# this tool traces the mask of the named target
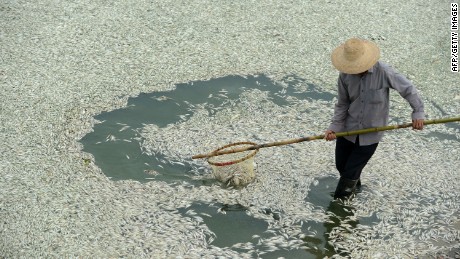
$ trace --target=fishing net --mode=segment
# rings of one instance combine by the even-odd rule
[[[208,162],[211,166],[213,170],[213,173],[216,179],[230,186],[243,186],[248,184],[253,181],[255,177],[254,166],[255,164],[254,157],[258,150],[252,150],[235,153],[225,154],[208,158]],[[257,145],[256,143],[250,142],[238,142],[236,143],[228,144],[214,151],[214,152],[231,150],[237,148],[244,148]]]

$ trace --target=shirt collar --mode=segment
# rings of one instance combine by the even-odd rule
[[[377,63],[375,64],[373,65],[375,66],[373,66],[366,71],[366,72],[368,72],[363,75],[364,76],[369,73],[373,73],[374,67],[375,67]]]
[[[369,73],[373,73],[374,67],[378,64],[378,60],[376,63],[377,64],[374,64],[370,69],[369,68],[367,72]]]

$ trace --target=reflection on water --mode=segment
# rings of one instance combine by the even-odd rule
[[[281,257],[292,258],[317,258],[315,252],[308,249],[293,248],[274,242],[281,233],[278,231],[269,230],[269,224],[266,220],[254,218],[246,207],[239,204],[224,204],[218,203],[208,204],[197,202],[186,208],[179,208],[179,211],[183,216],[190,217],[197,221],[205,224],[215,235],[208,238],[210,245],[217,246],[222,248],[227,247],[255,258],[259,257],[264,258],[277,258]],[[263,213],[271,216],[276,221],[280,219],[280,213],[267,208],[263,210]],[[305,227],[305,233],[311,235],[315,233]],[[311,242],[306,241],[308,245]]]
[[[306,200],[322,210],[328,215],[328,220],[320,223],[310,222],[306,225],[316,230],[317,235],[304,237],[304,240],[309,246],[314,248],[315,255],[319,258],[329,257],[336,254],[343,256],[350,256],[346,251],[341,251],[338,247],[334,248],[331,241],[337,239],[331,237],[332,232],[335,238],[337,232],[340,235],[346,235],[347,232],[358,226],[358,224],[370,226],[378,222],[377,216],[373,215],[370,217],[362,217],[358,219],[355,219],[354,214],[354,208],[339,200],[333,200],[333,196],[338,179],[338,178],[329,176],[319,179],[316,185],[312,185]],[[366,189],[365,184],[361,188]],[[343,227],[347,225],[348,229]]]
[[[283,212],[277,211],[267,208],[260,210],[264,214],[269,216],[268,220],[255,218],[247,207],[237,204],[229,204],[215,203],[209,204],[201,202],[196,202],[185,208],[177,209],[183,216],[192,218],[198,222],[207,226],[215,235],[208,237],[209,244],[223,248],[227,247],[240,252],[249,254],[253,257],[270,258],[284,257],[289,258],[319,258],[330,257],[334,255],[348,256],[347,251],[340,250],[340,246],[334,246],[334,242],[345,242],[347,237],[359,224],[370,226],[379,222],[375,215],[368,217],[355,217],[353,207],[338,200],[332,200],[337,178],[330,176],[320,179],[312,186],[308,196],[304,199],[326,214],[328,220],[323,222],[313,221],[305,221],[301,228],[303,234],[301,239],[304,244],[299,247],[290,247],[280,243],[272,242],[278,237],[283,235],[282,228],[274,230],[268,227],[277,223],[283,216]]]

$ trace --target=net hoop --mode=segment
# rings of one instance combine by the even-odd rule
[[[215,166],[226,166],[242,162],[255,156],[259,150],[257,148],[256,150],[252,150],[250,153],[239,159],[224,162],[220,162],[212,161],[214,157],[209,157],[207,160],[208,163]],[[226,145],[219,148],[213,151],[213,152],[217,152],[234,146],[243,145],[253,145],[253,146],[257,145],[256,143],[247,141],[245,142],[237,142]]]

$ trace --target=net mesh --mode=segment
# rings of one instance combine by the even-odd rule
[[[254,157],[258,150],[252,150],[235,153],[227,154],[211,157],[208,160],[208,162],[211,166],[213,170],[213,173],[216,179],[224,183],[228,186],[243,186],[248,184],[254,180],[255,176],[254,167],[255,163],[254,161]],[[229,144],[214,151],[225,151],[230,150],[236,148],[243,148],[255,145],[257,144],[250,142],[239,142],[237,143]]]

